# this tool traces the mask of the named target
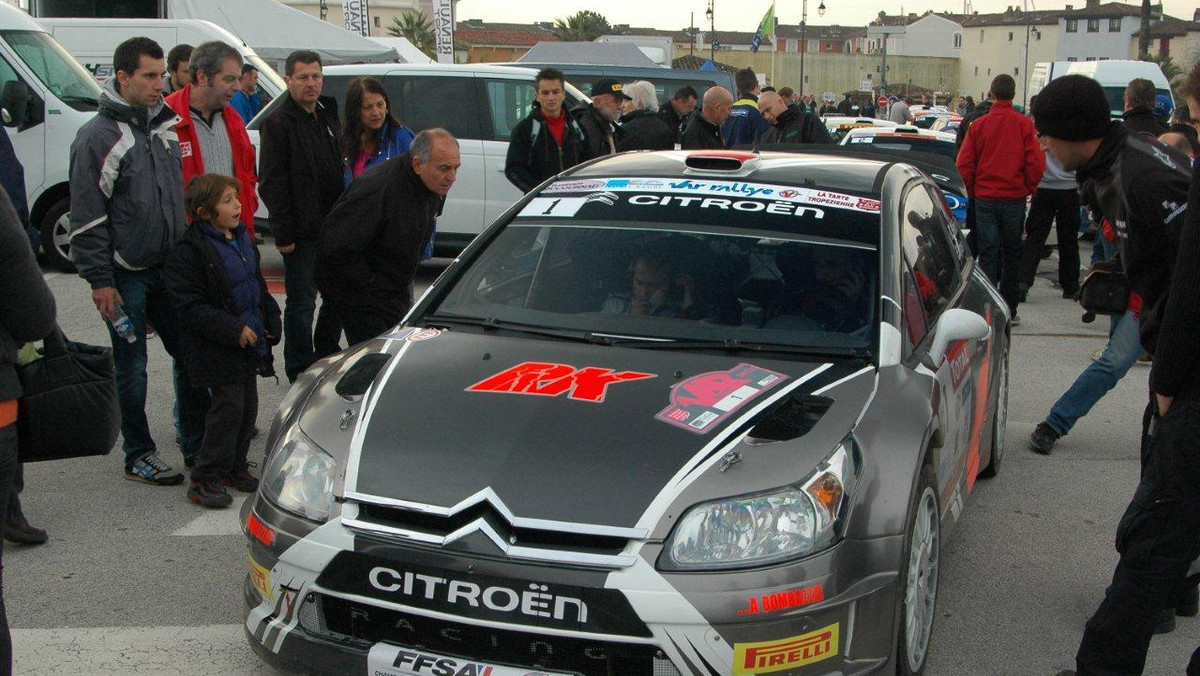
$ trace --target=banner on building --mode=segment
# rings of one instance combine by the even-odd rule
[[[454,63],[454,28],[453,5],[452,0],[434,0],[433,5],[434,30],[436,42],[437,63]]]
[[[344,28],[348,31],[363,36],[370,36],[368,0],[342,0]]]

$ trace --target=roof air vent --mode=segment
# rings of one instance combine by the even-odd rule
[[[688,168],[703,171],[735,172],[750,168],[745,166],[758,158],[756,153],[740,151],[704,151],[691,154],[686,158],[685,164]]]

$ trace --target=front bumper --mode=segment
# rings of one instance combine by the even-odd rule
[[[899,612],[899,568],[904,545],[901,536],[845,541],[823,554],[768,569],[714,573],[662,573],[653,567],[662,545],[643,544],[636,565],[624,570],[579,569],[523,563],[420,546],[351,532],[336,520],[318,528],[281,513],[259,496],[246,509],[276,530],[273,547],[250,537],[251,574],[244,585],[247,637],[256,653],[275,669],[298,674],[374,673],[368,659],[373,644],[385,643],[486,665],[501,665],[554,674],[654,676],[734,674],[870,674],[893,668]],[[508,580],[514,592],[541,584],[541,590],[584,598],[589,624],[582,631],[563,626],[558,613],[511,613],[511,621],[501,621],[458,596],[458,603],[437,605],[439,591],[451,584],[473,585],[468,581]],[[419,587],[408,598],[397,598],[404,570],[445,571],[433,586]],[[351,589],[336,580],[364,577],[362,570],[388,570],[378,581],[388,584]],[[579,619],[575,605],[566,604],[565,619]],[[620,627],[620,631],[596,631],[601,627]],[[351,567],[353,575],[336,575]]]

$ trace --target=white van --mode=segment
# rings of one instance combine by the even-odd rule
[[[107,19],[85,18],[37,18],[38,22],[78,61],[101,83],[114,74],[112,60],[116,47],[127,39],[135,37],[148,37],[160,45],[165,52],[180,44],[198,45],[210,41],[222,41],[238,49],[244,60],[259,69],[259,87],[266,99],[273,99],[287,89],[281,76],[240,39],[227,30],[209,21],[193,19]]]
[[[1102,86],[1108,99],[1112,118],[1120,117],[1124,111],[1124,93],[1129,81],[1140,78],[1149,79],[1154,85],[1159,95],[1165,95],[1171,99],[1174,106],[1174,99],[1169,82],[1158,65],[1152,62],[1129,60],[1106,60],[1100,61],[1073,62],[1070,66],[1067,73],[1083,75],[1095,80]]]
[[[1066,74],[1073,62],[1063,61],[1056,61],[1052,62],[1044,62],[1036,63],[1030,73],[1030,79],[1028,87],[1028,97],[1032,98],[1051,81]]]
[[[95,80],[50,34],[24,12],[0,1],[0,98],[1,118],[23,167],[32,226],[40,228],[42,245],[52,263],[64,269],[73,269],[67,255],[68,245],[70,196],[68,182],[70,146],[78,131],[97,111],[100,87]]]
[[[436,127],[446,128],[459,141],[462,164],[442,215],[438,220],[435,248],[438,256],[455,254],[523,195],[504,175],[508,144],[512,130],[529,112],[535,97],[534,68],[462,64],[362,64],[325,67],[323,94],[338,99],[338,117],[345,123],[345,97],[351,81],[359,76],[371,76],[380,80],[387,92],[393,111],[401,122],[415,131]],[[264,118],[283,102],[282,97],[266,108],[247,126],[252,142],[259,149],[259,129]],[[566,106],[573,107],[590,99],[568,83]],[[260,207],[257,218],[266,218],[266,207]]]

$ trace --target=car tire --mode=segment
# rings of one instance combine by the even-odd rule
[[[993,418],[990,459],[988,465],[978,474],[982,478],[993,478],[998,474],[1003,456],[1005,441],[1005,431],[1007,416],[1008,392],[1008,349],[1007,346],[997,365],[998,372],[997,385],[998,389],[995,414]]]
[[[902,676],[916,676],[923,673],[926,664],[935,614],[940,564],[940,516],[935,473],[931,464],[923,466],[910,506],[905,539],[903,566],[901,572],[902,588],[897,645],[897,675]]]
[[[75,272],[76,269],[70,257],[70,247],[69,240],[70,228],[69,224],[70,204],[70,197],[64,197],[50,207],[40,225],[42,249],[48,261],[55,267],[65,272]]]

